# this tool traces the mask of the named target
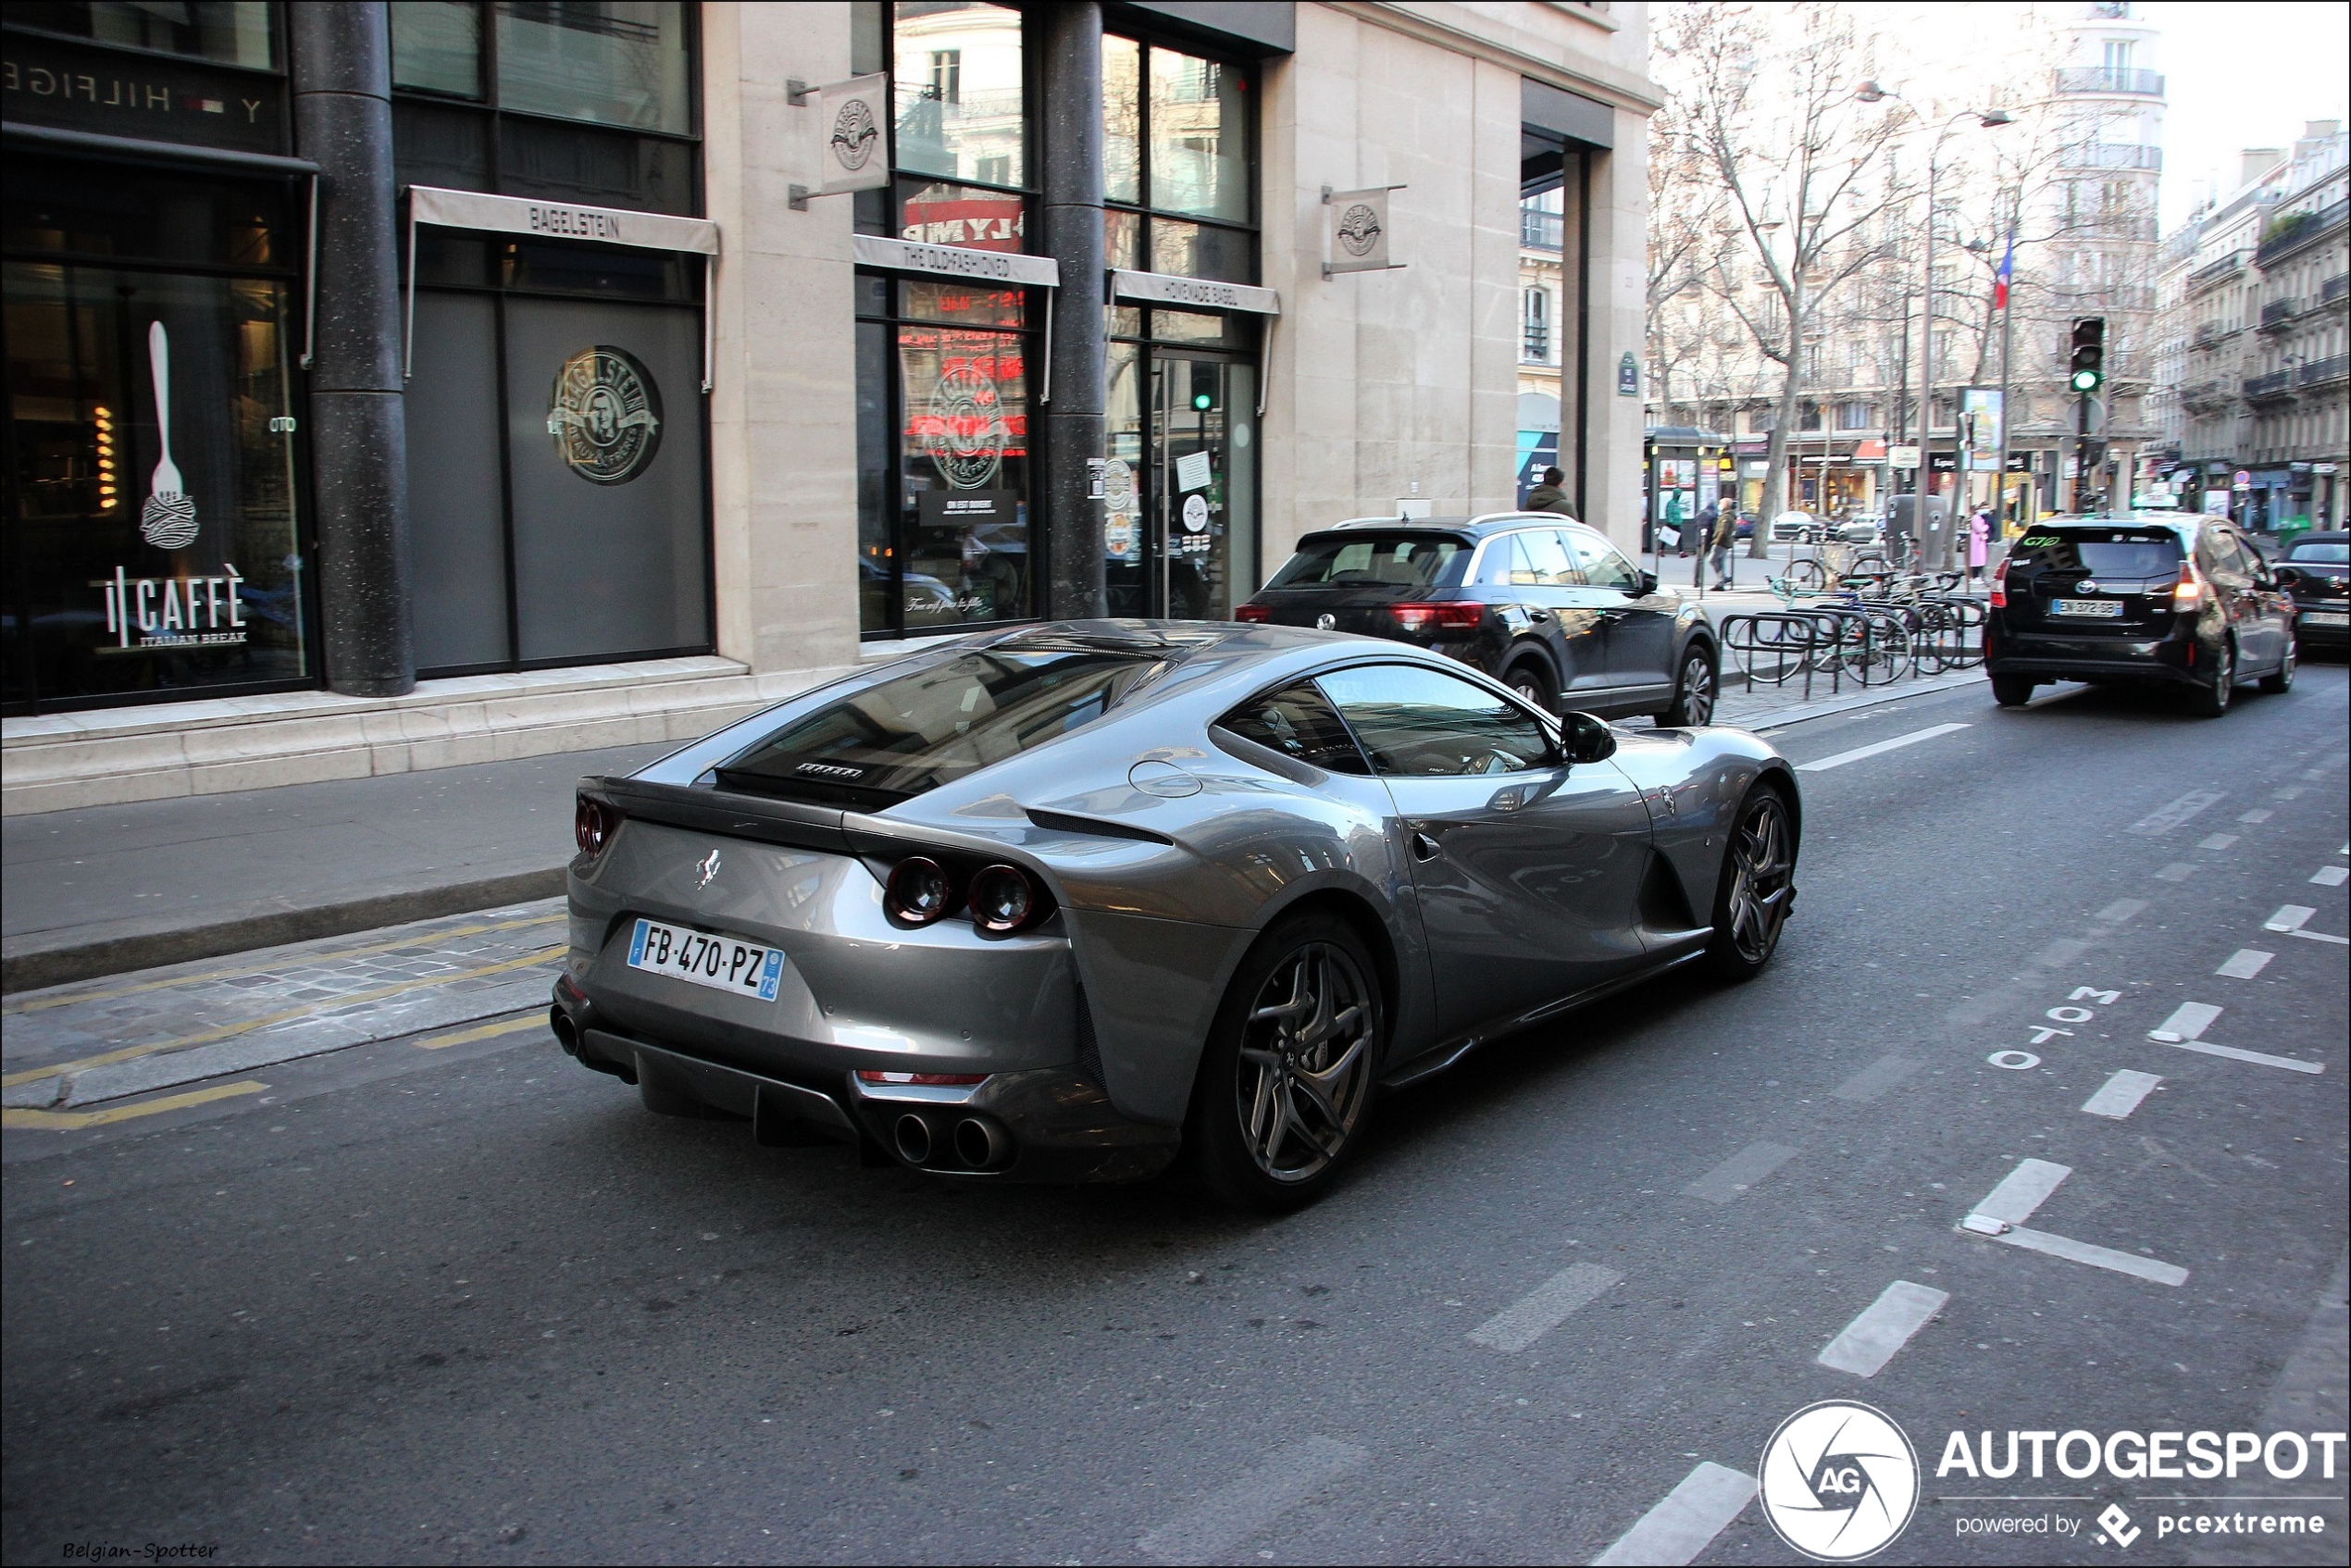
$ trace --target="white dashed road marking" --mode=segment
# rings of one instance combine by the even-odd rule
[[[1960,1224],[1962,1233],[2174,1287],[2183,1284],[2190,1271],[2163,1262],[2028,1228],[2021,1225],[2071,1173],[2071,1168],[2034,1159],[2022,1160]]]
[[[2274,957],[2273,953],[2258,950],[2240,949],[2216,971],[2219,976],[2238,978],[2254,978]]]
[[[1229,1549],[1322,1487],[1363,1465],[1369,1454],[1362,1448],[1317,1436],[1274,1450],[1244,1478],[1213,1492],[1142,1537],[1138,1546],[1146,1556],[1169,1563],[1209,1562],[1230,1556]]]
[[[2180,1005],[2165,1021],[2150,1033],[2150,1038],[2168,1044],[2196,1039],[2221,1014],[2221,1007],[2197,1002],[2187,1002]]]
[[[2134,823],[2129,830],[2141,835],[2159,836],[2195,816],[2224,798],[2223,791],[2199,790],[2185,794]]]
[[[1869,1102],[1877,1100],[1915,1072],[1921,1064],[1920,1060],[1890,1053],[1853,1076],[1832,1091],[1835,1098],[1857,1102]]]
[[[1964,723],[1948,723],[1915,731],[1883,741],[1854,749],[1798,765],[1796,771],[1823,771],[1970,728]]]
[[[2239,835],[2228,833],[2215,833],[2199,841],[2197,848],[2211,851],[2222,851],[2231,847],[2239,840]]]
[[[1743,1511],[1757,1490],[1757,1480],[1745,1474],[1707,1461],[1698,1465],[1667,1496],[1593,1562],[1596,1568],[1635,1564],[1675,1568],[1689,1563]]]
[[[2244,824],[2258,824],[2268,821],[2273,814],[2267,808],[2255,808],[2241,815],[2237,820]]]
[[[1684,1193],[1719,1203],[1731,1201],[1756,1185],[1799,1151],[1797,1148],[1768,1142],[1758,1142],[1746,1148],[1684,1188]]]
[[[2196,865],[2187,863],[2171,863],[2155,874],[2160,879],[2178,882],[2189,879],[2195,876],[2198,869]]]
[[[2182,1003],[2164,1023],[2149,1032],[2148,1038],[2159,1044],[2204,1054],[2316,1075],[2323,1072],[2323,1064],[2246,1050],[2205,1040],[2199,1037],[2222,1012],[2222,1008],[2199,1002]]]
[[[2103,923],[2117,923],[2133,918],[2147,907],[2147,901],[2135,899],[2122,899],[2115,902],[2097,913],[2095,918]]]
[[[1578,1310],[1617,1284],[1623,1276],[1616,1270],[1581,1263],[1553,1276],[1541,1286],[1473,1331],[1469,1338],[1474,1343],[1504,1352],[1522,1351]]]
[[[2351,879],[2351,871],[2343,866],[2331,865],[2322,867],[2311,876],[2309,881],[2315,884],[2326,886],[2343,885],[2347,879]]]
[[[1835,1337],[1817,1358],[1820,1364],[1864,1377],[1872,1377],[1950,1300],[1947,1292],[1898,1279]]]
[[[2146,1096],[2162,1081],[2160,1076],[2125,1068],[2118,1072],[2081,1107],[2083,1113],[2115,1119],[2127,1118]]]
[[[2264,929],[2281,932],[2292,932],[2297,930],[2317,912],[2314,908],[2288,904],[2280,908],[2264,924]]]

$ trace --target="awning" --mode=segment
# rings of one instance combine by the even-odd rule
[[[1282,313],[1278,292],[1275,290],[1176,275],[1113,269],[1110,274],[1113,298],[1207,310],[1232,310],[1275,317]]]
[[[1051,256],[920,243],[864,234],[852,235],[852,257],[857,266],[879,269],[1019,285],[1058,287],[1059,267]]]
[[[407,190],[409,205],[407,311],[404,332],[404,380],[412,367],[416,279],[416,229],[420,224],[701,255],[705,258],[703,392],[711,392],[714,353],[715,269],[720,251],[719,226],[713,220],[624,209],[614,209],[412,184]]]

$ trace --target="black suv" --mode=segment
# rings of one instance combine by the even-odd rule
[[[1986,664],[1997,703],[2014,707],[2029,701],[2035,685],[2058,679],[2170,685],[2184,691],[2195,711],[2213,717],[2225,712],[2237,682],[2257,674],[2265,691],[2283,692],[2292,685],[2296,661],[2291,603],[2257,551],[2223,518],[2141,514],[2104,517],[2057,517],[2034,525],[2017,542],[1994,581],[1984,631]]]
[[[2304,534],[2291,544],[2274,568],[2274,576],[2294,602],[2297,641],[2339,648],[2351,644],[2351,532],[2329,531]]]
[[[1432,648],[1495,677],[1549,712],[1581,711],[1607,717],[1653,714],[1666,726],[1710,723],[1718,691],[1718,653],[1710,627],[1697,604],[1660,587],[1594,529],[1553,514],[1503,513],[1473,517],[1353,519],[1303,537],[1291,559],[1237,613],[1235,618],[1359,633]]]

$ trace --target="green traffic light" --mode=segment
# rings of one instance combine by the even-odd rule
[[[2071,378],[2071,387],[2077,392],[2085,393],[2095,391],[2100,383],[2102,377],[2098,371],[2084,369],[2075,371]]]
[[[1196,410],[1205,412],[1213,406],[1213,395],[1205,391],[1193,394],[1192,404]]]

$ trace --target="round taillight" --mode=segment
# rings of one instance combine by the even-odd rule
[[[968,902],[975,924],[991,932],[1013,932],[1027,922],[1039,901],[1028,876],[1014,866],[1001,864],[986,867],[973,878]]]
[[[952,902],[952,884],[947,873],[935,860],[916,855],[899,862],[890,872],[885,886],[885,909],[891,915],[911,924],[927,925],[946,915]]]
[[[616,813],[602,803],[582,796],[578,798],[575,819],[576,840],[580,851],[591,857],[600,854],[616,829]]]

